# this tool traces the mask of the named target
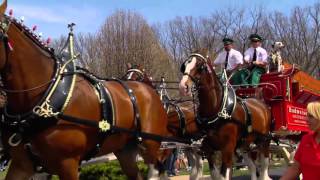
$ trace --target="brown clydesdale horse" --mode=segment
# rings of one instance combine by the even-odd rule
[[[198,121],[202,122],[204,127],[209,132],[203,144],[203,148],[209,155],[208,159],[210,166],[212,177],[220,179],[231,179],[232,158],[237,146],[245,151],[244,158],[248,161],[252,179],[257,179],[256,174],[256,168],[251,157],[245,152],[253,151],[253,142],[256,146],[255,148],[259,153],[259,158],[261,161],[261,169],[259,173],[261,179],[268,179],[268,166],[269,144],[270,140],[269,136],[271,121],[271,113],[267,106],[260,100],[253,98],[243,99],[237,99],[231,86],[223,85],[218,78],[211,65],[210,61],[207,57],[207,50],[201,50],[193,54],[182,64],[181,69],[183,76],[180,82],[180,92],[185,95],[190,94],[195,94],[198,98],[199,102],[198,113]],[[220,170],[210,157],[210,150],[221,151],[221,155],[222,159],[221,163]]]
[[[76,73],[64,67],[65,63],[56,59],[51,51],[44,47],[24,26],[14,19],[4,15],[7,4],[6,0],[0,7],[0,65],[1,77],[4,85],[3,89],[7,90],[7,104],[5,108],[5,121],[1,123],[2,139],[12,159],[6,179],[11,180],[26,179],[35,173],[34,165],[42,165],[49,174],[57,174],[61,180],[78,180],[78,169],[81,160],[88,156],[97,153],[92,153],[96,146],[100,147],[97,155],[102,155],[114,152],[123,168],[128,170],[130,179],[142,179],[136,170],[136,164],[129,164],[131,156],[125,147],[130,141],[141,140],[130,132],[137,132],[156,135],[160,137],[167,135],[167,116],[157,93],[146,84],[138,82],[127,82],[123,85],[118,81],[106,81],[96,80],[94,86],[89,80],[95,79],[90,75],[86,76],[85,73]],[[142,137],[141,147],[145,164],[156,165],[160,144],[159,139]],[[54,95],[59,84],[65,82],[68,76],[74,77],[69,93],[62,91],[62,95],[68,94],[62,110],[52,108],[49,104],[57,98],[47,99],[50,95]],[[103,89],[107,89],[111,98],[111,104],[108,109],[103,109],[101,104],[105,104],[107,100],[101,98],[100,92],[105,92]],[[110,112],[112,116],[111,130],[107,131],[109,127],[106,119],[102,119],[102,114]],[[125,87],[133,92],[136,102],[136,109],[133,108],[132,98],[128,94]],[[113,131],[115,127],[131,130],[127,132]],[[40,101],[44,101],[43,106],[38,106]],[[47,93],[48,87],[54,90]],[[138,114],[140,121],[135,121]],[[140,113],[134,113],[137,109]]]
[[[172,136],[180,138],[200,138],[196,136],[203,136],[200,133],[195,121],[195,112],[193,107],[194,105],[192,101],[178,102],[163,102],[164,104],[167,103],[168,111],[168,129]],[[199,147],[185,147],[184,151],[187,156],[189,161],[192,166],[190,177],[190,179],[198,179],[202,177],[203,165],[202,156],[199,155]],[[123,79],[143,82],[143,83],[147,84],[156,90],[156,87],[153,82],[152,79],[140,65],[131,65],[129,62],[127,65],[127,71],[123,78]],[[165,151],[159,159],[160,162],[164,162],[164,161],[172,151]],[[164,96],[161,93],[161,89],[157,89],[160,96]],[[165,101],[170,98],[161,98]],[[180,122],[184,120],[185,122]],[[180,124],[185,123],[185,125]],[[179,108],[179,110],[176,109]]]

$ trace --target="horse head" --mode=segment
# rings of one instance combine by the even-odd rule
[[[122,79],[135,81],[139,81],[149,85],[150,86],[154,88],[155,88],[152,82],[152,77],[147,74],[144,68],[140,65],[132,65],[131,63],[127,63],[127,70],[125,74]]]
[[[207,50],[202,49],[191,54],[187,60],[182,64],[180,70],[184,74],[179,84],[180,93],[183,95],[191,95],[193,87],[196,89],[200,104],[199,106],[200,114],[207,116],[218,110],[222,96],[222,87],[213,69],[210,61],[207,55]]]
[[[212,68],[209,61],[206,56],[196,51],[189,56],[188,59],[183,62],[180,68],[180,72],[183,73],[183,77],[181,81],[180,80],[179,88],[182,95],[190,95],[191,93],[191,89],[192,85],[196,85],[197,86],[201,84],[202,85],[206,84],[207,83],[202,80],[205,80],[208,75],[209,77],[212,72]]]

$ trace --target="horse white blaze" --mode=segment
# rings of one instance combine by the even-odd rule
[[[179,84],[179,88],[181,93],[184,95],[190,94],[190,90],[191,90],[186,84],[189,78],[189,76],[185,75],[183,75],[183,76]],[[195,67],[196,63],[196,59],[197,58],[193,57],[190,63],[186,64],[184,74],[189,74],[190,74],[191,70]]]

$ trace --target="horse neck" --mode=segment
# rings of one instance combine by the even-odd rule
[[[42,49],[31,39],[25,34],[13,23],[10,27],[8,34],[9,40],[13,47],[13,51],[9,51],[7,60],[6,64],[2,73],[2,77],[5,88],[11,90],[24,90],[33,88],[38,86],[47,82],[51,79],[54,69],[54,62],[49,55],[49,54]],[[47,86],[30,91],[15,93],[7,93],[8,97],[8,106],[12,112],[24,112],[28,110],[32,107],[41,99],[44,92]]]
[[[223,92],[223,88],[216,75],[213,71],[212,73],[207,73],[201,78],[200,87],[198,92],[199,104],[198,113],[199,111],[200,116],[204,117],[208,117],[215,116],[219,111],[221,107]]]

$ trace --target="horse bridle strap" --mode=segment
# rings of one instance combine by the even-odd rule
[[[138,75],[138,77],[142,79],[144,75],[144,74],[141,70],[137,69],[129,69],[125,75],[125,76],[130,73],[137,73]],[[130,79],[130,77],[127,78]],[[123,77],[122,79],[124,79]]]
[[[196,78],[187,73],[183,73],[183,76],[187,76],[191,79],[193,83],[198,84],[199,83],[199,79]]]
[[[207,58],[206,58],[200,54],[198,53],[194,53],[190,54],[189,58],[191,57],[195,57],[193,56],[198,57],[199,57],[207,63],[208,62]]]
[[[141,70],[137,69],[130,69],[126,72],[130,73],[131,72],[135,72],[141,75],[142,76],[143,76],[143,72]]]

